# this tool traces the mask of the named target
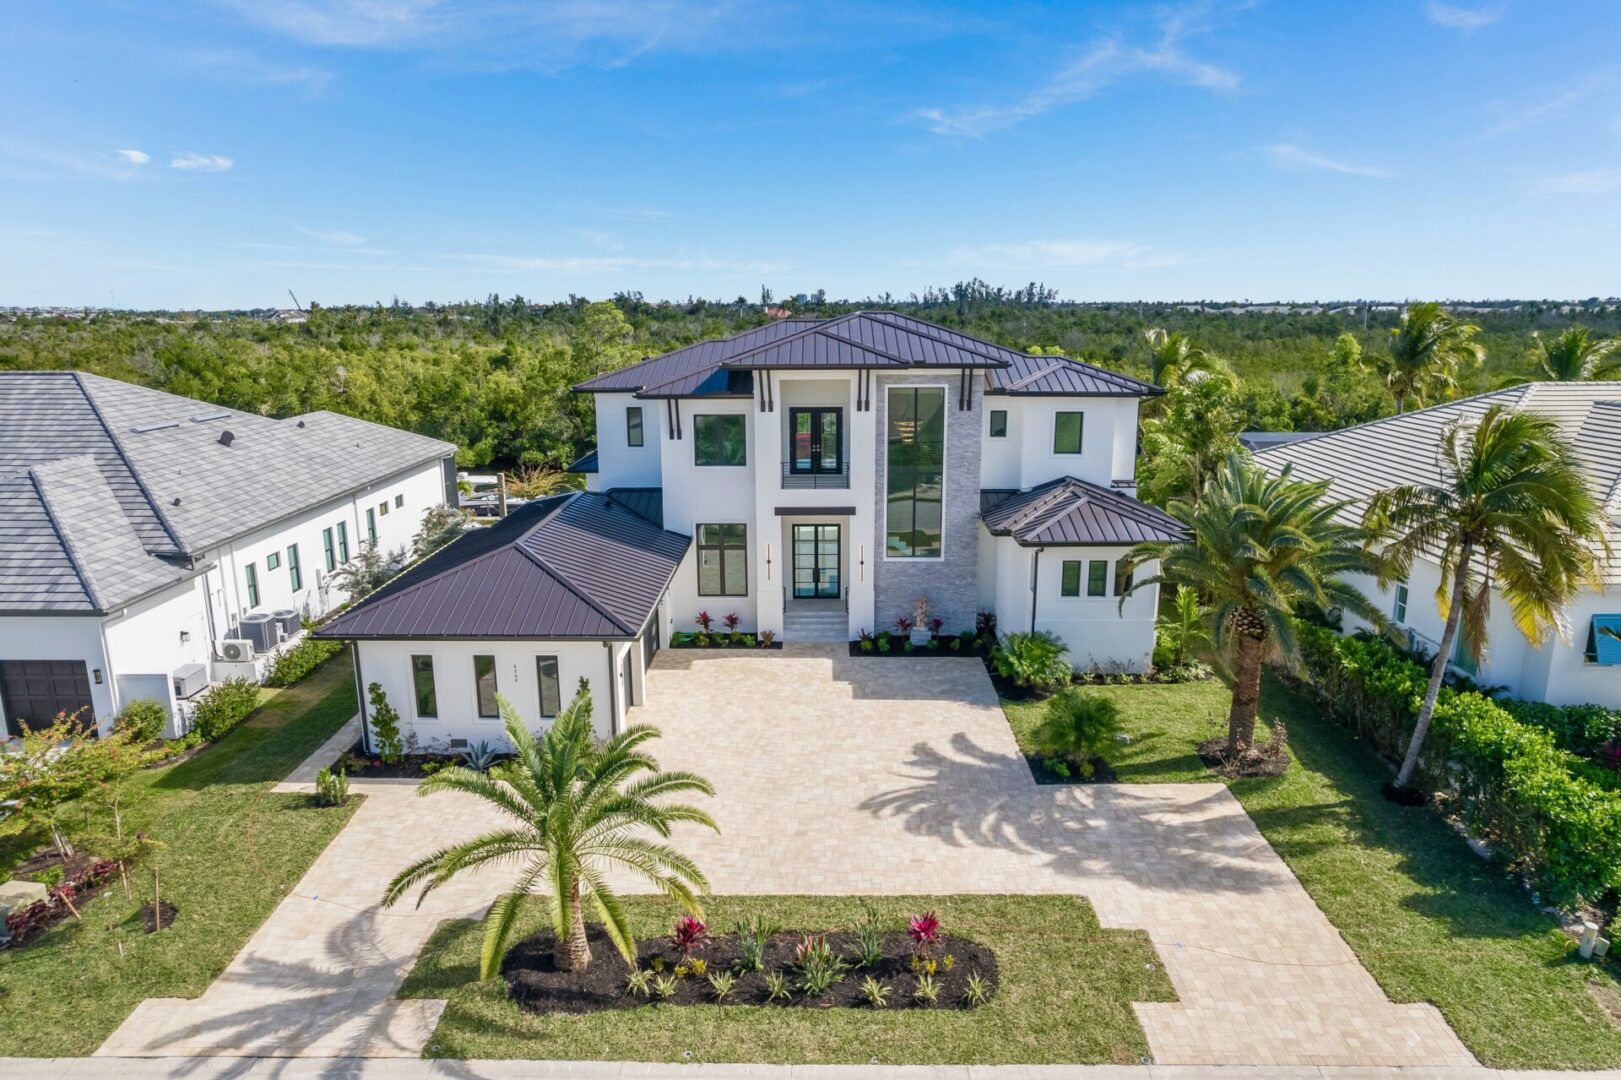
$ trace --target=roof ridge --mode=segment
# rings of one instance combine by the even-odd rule
[[[74,369],[72,373],[75,383],[91,411],[111,442],[120,459],[128,470],[133,481],[152,509],[156,518],[174,545],[176,553],[191,555],[177,529],[153,494],[131,459],[122,441],[114,431],[83,380],[84,373]]]
[[[1062,369],[1064,365],[1055,362],[1025,377],[1007,385],[1003,390],[1011,392]]]
[[[1305,437],[1251,452],[1253,457],[1282,450],[1296,448],[1329,437],[1362,430],[1420,415],[1435,410],[1454,407],[1499,396],[1513,398],[1518,406],[1518,399],[1524,396],[1526,388],[1536,383],[1523,383],[1515,386],[1503,387],[1428,406],[1409,412],[1399,413],[1334,430],[1310,433],[1302,433]]]
[[[881,311],[861,311],[853,313],[871,318],[897,329],[902,329],[940,344],[958,348],[995,361],[1003,367],[1012,366],[1010,361],[979,348],[968,348],[924,331],[898,325],[881,316],[891,316],[951,333],[985,348],[1018,354],[1018,350],[996,344],[968,333],[946,327],[937,327],[931,323],[895,312]]]
[[[795,339],[831,320],[808,317],[793,317],[766,323],[719,338],[705,338],[655,356],[645,356],[637,363],[600,373],[571,386],[571,391],[577,391],[598,379],[635,370],[640,367],[664,360],[678,353],[712,343],[729,341],[787,322],[806,322],[811,324],[807,330],[777,338],[769,344]],[[707,374],[722,366],[723,361],[718,360],[708,366],[695,368],[691,371],[652,384],[642,383],[637,386],[626,388],[625,392],[638,393],[657,388],[702,372]],[[760,346],[738,355],[745,355],[765,346]]]
[[[861,312],[854,312],[828,319],[816,320],[804,330],[777,338],[772,341],[753,347],[735,355],[716,362],[712,369],[731,365],[740,359],[779,345],[804,338],[816,334],[828,326],[855,318]]]
[[[521,543],[514,543],[517,550],[544,572],[552,577],[571,593],[626,634],[634,636],[640,629],[628,627],[618,616],[608,610],[587,594],[564,573]],[[526,531],[522,539],[526,539],[544,525],[556,519],[563,510],[574,504],[578,496],[587,492],[575,492],[573,497],[561,504],[557,510],[547,516],[531,530]]]
[[[28,474],[48,519],[61,544],[95,611],[105,611],[105,605],[85,562],[78,552],[76,543],[64,527],[37,470],[47,462],[28,468]],[[94,468],[94,461],[90,455],[72,455],[72,457],[89,457]],[[53,461],[69,460],[65,458]]]

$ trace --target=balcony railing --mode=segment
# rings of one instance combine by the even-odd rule
[[[795,472],[791,462],[783,462],[781,487],[785,490],[840,489],[849,489],[849,462],[843,462],[837,472],[826,471],[820,472]]]

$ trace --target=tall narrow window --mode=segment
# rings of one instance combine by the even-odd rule
[[[639,406],[629,406],[626,410],[627,445],[635,448],[644,447],[643,409]]]
[[[1007,410],[994,409],[989,411],[989,438],[1005,438],[1007,434]]]
[[[698,525],[698,591],[700,596],[745,596],[748,592],[746,526],[741,524]]]
[[[559,670],[557,656],[536,656],[539,710],[541,717],[550,719],[557,716],[561,710]]]
[[[1091,560],[1088,565],[1088,575],[1087,596],[1092,597],[1105,597],[1108,581],[1108,569],[1109,565],[1107,560]]]
[[[886,554],[892,558],[938,558],[942,554],[943,482],[945,428],[945,389],[940,387],[891,387],[888,392],[886,425],[887,471]]]
[[[339,521],[336,527],[338,556],[340,563],[347,563],[350,559],[350,554],[346,522]]]
[[[323,552],[326,571],[330,573],[336,568],[337,563],[333,529],[329,527],[322,531]]]
[[[740,414],[724,415],[697,415],[693,417],[695,464],[699,466],[746,466],[746,418]]]
[[[1407,582],[1400,582],[1395,586],[1392,619],[1398,623],[1404,623],[1406,619],[1409,594]]]
[[[1082,563],[1077,560],[1066,560],[1062,562],[1061,575],[1061,595],[1065,597],[1078,597],[1080,593]]]
[[[433,660],[432,655],[413,655],[411,659],[412,675],[417,719],[436,719],[438,714],[437,709],[437,699]]]
[[[1130,590],[1133,583],[1133,574],[1127,567],[1123,560],[1116,563],[1114,586],[1114,596],[1123,598]]]
[[[245,568],[245,582],[248,605],[249,609],[258,607],[260,603],[260,596],[257,572],[255,564],[249,562]]]
[[[368,507],[366,514],[366,518],[368,538],[369,542],[374,545],[377,540],[376,521],[376,517],[374,509]]]
[[[286,549],[290,588],[295,592],[302,589],[302,580],[298,544],[292,544]]]
[[[1082,442],[1084,413],[1065,411],[1055,413],[1053,453],[1058,454],[1080,454],[1082,450]]]
[[[473,657],[478,716],[482,719],[494,719],[499,717],[499,708],[497,700],[497,682],[494,655],[476,655]]]

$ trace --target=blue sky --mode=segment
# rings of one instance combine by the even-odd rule
[[[1143,4],[792,4],[621,0],[339,0],[4,1],[0,27],[0,304],[242,307],[304,302],[422,301],[519,294],[540,300],[636,289],[654,299],[825,290],[834,296],[899,295],[977,275],[997,284],[1044,280],[1070,299],[1266,299],[1583,296],[1621,293],[1621,14],[1614,4],[1501,0]]]

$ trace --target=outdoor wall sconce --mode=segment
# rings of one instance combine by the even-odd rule
[[[93,669],[93,680],[96,685],[101,685],[103,681],[102,669]]]
[[[858,580],[864,581],[864,553],[865,549],[864,544],[858,545],[858,567],[859,575]]]
[[[772,580],[772,561],[771,546],[768,542],[765,547],[766,575],[766,580]]]
[[[179,632],[180,638],[180,642],[183,644],[188,643],[190,639],[190,633],[186,630],[182,630]]]

